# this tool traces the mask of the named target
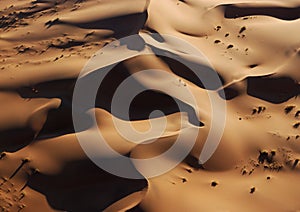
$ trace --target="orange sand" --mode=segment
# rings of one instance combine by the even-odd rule
[[[300,0],[283,1],[277,0],[183,0],[45,0],[27,1],[0,0],[0,154],[0,211],[160,211],[300,211],[300,162],[300,106],[299,93],[300,70]],[[187,41],[203,52],[208,58],[224,82],[227,108],[225,131],[218,148],[210,160],[200,167],[197,161],[210,126],[210,108],[205,90],[192,81],[188,68],[171,60],[153,56],[140,56],[125,60],[113,69],[104,86],[107,96],[98,96],[95,111],[99,128],[110,145],[121,154],[136,158],[145,158],[160,154],[172,145],[178,134],[180,113],[166,97],[152,91],[137,100],[132,110],[136,120],[130,120],[137,130],[146,131],[149,126],[148,113],[158,107],[167,113],[167,125],[165,134],[152,144],[134,144],[121,137],[113,126],[112,117],[107,105],[112,93],[122,78],[121,73],[131,74],[147,68],[159,68],[182,78],[197,96],[200,107],[196,108],[201,121],[206,125],[201,128],[195,145],[187,158],[175,168],[164,175],[150,179],[132,180],[111,175],[94,165],[80,147],[73,128],[72,119],[72,94],[76,79],[85,64],[94,53],[111,41],[140,32],[146,33],[153,32],[172,35]],[[146,86],[150,81],[136,79]],[[153,81],[159,83],[159,77]]]

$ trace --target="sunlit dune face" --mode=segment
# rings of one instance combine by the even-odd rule
[[[274,0],[253,1],[249,0],[212,1],[196,0],[82,0],[24,1],[0,0],[0,211],[209,211],[299,211],[300,130],[299,73],[300,59],[300,4],[299,0],[280,1]],[[98,87],[91,83],[86,85],[79,99],[77,95],[78,81],[95,82],[108,67],[109,69]],[[100,146],[99,132],[110,151]],[[204,83],[217,76],[219,83]],[[95,97],[91,106],[86,102],[91,96]],[[134,38],[129,42],[121,40],[127,36]],[[198,51],[203,57],[194,57]]]

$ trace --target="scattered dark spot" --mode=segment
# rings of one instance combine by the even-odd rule
[[[272,151],[270,155],[270,156],[267,157],[267,162],[270,164],[274,162],[275,151]],[[273,153],[272,154],[272,152],[273,152]]]
[[[286,140],[290,140],[290,136],[288,136]]]
[[[257,109],[255,107],[252,111],[252,115],[256,114],[257,113]]]
[[[227,50],[228,49],[235,47],[231,44],[227,46]]]
[[[294,138],[298,139],[299,137],[299,135],[298,135]]]
[[[19,200],[21,200],[25,197],[25,193],[23,192],[22,192],[19,198]]]
[[[255,167],[259,167],[260,166],[259,163],[255,163],[253,164]]]
[[[253,194],[255,191],[255,187],[253,187],[250,189],[250,193]]]
[[[50,48],[65,49],[74,47],[79,46],[81,46],[85,44],[85,42],[81,41],[71,40],[69,40],[65,42],[64,41],[60,41],[60,43],[59,44],[55,44],[51,43],[48,47]]]
[[[93,35],[94,33],[94,31],[91,32],[86,34],[84,38],[86,38]]]
[[[296,112],[295,117],[299,117],[300,115],[300,110]]]
[[[242,118],[239,118],[239,120],[242,120]]]
[[[18,206],[18,211],[20,211],[24,208],[26,207],[22,205],[18,205],[17,208]]]
[[[268,175],[267,180],[270,180],[272,178],[269,176]]]
[[[247,20],[248,18],[249,17],[244,17],[243,20]]]
[[[214,29],[217,31],[219,31],[221,28],[221,26],[218,26]]]
[[[266,108],[261,106],[259,106],[258,109],[257,113],[258,111],[258,114],[265,111]]]
[[[198,171],[196,170],[204,169],[203,165],[201,164],[199,164],[199,162],[198,158],[196,158],[192,156],[190,156],[190,155],[186,157],[184,161],[186,164],[193,168],[193,170]]]
[[[192,173],[192,170],[191,169],[187,169],[185,170],[189,173]]]
[[[0,155],[0,159],[3,159],[6,155],[5,151],[4,153],[3,151]]]
[[[27,158],[23,158],[25,159],[22,159],[22,163],[24,164],[29,162],[31,161]]]
[[[52,20],[49,21],[45,23],[45,25],[48,29],[49,28],[54,25],[59,24],[62,22],[58,19],[60,18],[56,18],[56,19],[52,21]]]
[[[247,48],[245,49],[246,53],[249,49]]]
[[[29,47],[25,47],[24,45],[21,45],[15,48],[18,52],[20,54],[27,53],[25,52],[31,51],[35,51]]]
[[[297,129],[300,125],[300,122],[299,122],[295,124],[294,123],[293,128]]]
[[[250,176],[254,171],[254,169],[252,169],[249,173]]]
[[[258,162],[260,163],[264,163],[266,159],[267,161],[268,159],[268,152],[264,151],[262,152],[260,152],[260,154],[258,158]]]
[[[270,168],[274,169],[272,170],[277,170],[279,172],[281,169],[282,171],[283,165],[279,164],[275,164],[275,166]]]
[[[187,182],[187,179],[183,178],[182,177],[182,182],[185,183]]]
[[[221,42],[220,40],[215,40],[214,43],[217,44]]]
[[[299,163],[299,159],[297,159],[294,161],[293,168],[293,169],[296,168],[297,164]]]
[[[286,106],[288,107],[284,107],[286,108],[284,109],[286,114],[290,113],[295,107],[296,106]]]
[[[227,33],[226,32],[225,37],[228,37],[229,35],[229,33]]]
[[[275,156],[276,155],[276,151],[274,150],[272,150],[271,153],[272,156]]]
[[[247,174],[247,170],[245,169],[242,170],[242,175],[246,175]]]
[[[213,181],[212,183],[211,181],[211,186],[214,187],[215,187],[219,184],[217,182]]]
[[[248,68],[254,68],[258,66],[258,64],[253,64],[248,66],[250,67]]]
[[[246,29],[246,27],[244,25],[240,30],[239,32],[240,34],[244,32]]]
[[[32,170],[31,168],[32,175],[35,175],[40,173],[39,169],[35,168],[33,168]]]

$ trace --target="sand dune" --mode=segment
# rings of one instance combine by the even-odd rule
[[[23,1],[1,0],[0,6],[0,211],[299,211],[300,130],[300,73],[298,69],[300,65],[300,0],[283,1],[275,0],[210,0],[121,0],[49,0]],[[99,159],[105,161],[113,160],[117,156],[104,151],[99,155],[92,141],[86,140],[87,148],[96,151],[91,159],[80,142],[81,135],[91,135],[99,131],[108,145],[120,155],[128,157],[133,171],[141,179],[128,179],[111,174],[92,163]],[[93,67],[84,76],[87,81],[92,80],[112,65],[116,65],[108,73],[99,88],[94,106],[85,111],[71,111],[77,79],[85,68]],[[214,154],[202,164],[198,161],[214,122],[209,93],[214,94],[225,101],[227,111],[215,114],[226,117],[224,132]],[[119,110],[126,108],[121,103],[116,111],[111,108],[114,95],[123,81],[130,76],[134,76],[133,85],[148,90],[136,96],[131,103],[127,118]],[[150,166],[143,166],[137,160],[156,157],[169,150],[181,136],[186,141],[179,147],[189,152],[176,166],[177,158],[166,155]],[[197,71],[208,81],[214,69],[221,80],[221,85],[208,87],[196,77],[188,64],[202,68]],[[210,64],[184,51],[186,45],[179,46],[171,37],[183,40],[205,55]],[[78,113],[91,120],[85,128],[75,131],[73,116]],[[154,177],[147,177],[145,173],[150,173],[167,163],[176,165],[165,173]],[[114,47],[114,41],[134,34],[136,39],[133,46],[121,42]],[[146,133],[139,137],[127,130],[132,126],[137,131]],[[139,74],[145,69],[156,69],[162,72]],[[122,88],[126,94],[123,98],[124,103],[133,92]],[[128,134],[125,138],[116,126],[116,122]],[[195,98],[193,102],[187,95],[187,91]],[[91,65],[92,57],[100,60]],[[188,148],[195,136],[195,144]],[[151,113],[158,110],[164,113]],[[95,122],[91,121],[94,114]]]

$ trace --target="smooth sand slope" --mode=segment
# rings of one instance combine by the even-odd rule
[[[300,101],[298,97],[300,90],[300,0],[264,0],[260,1],[246,0],[35,0],[0,0],[0,204],[0,211],[171,211],[300,211]],[[199,166],[198,159],[209,131],[212,117],[207,91],[188,67],[173,59],[155,55],[136,56],[124,59],[110,71],[100,87],[95,106],[88,114],[95,113],[97,121],[90,128],[100,130],[110,146],[121,154],[133,158],[148,158],[159,155],[171,147],[179,135],[189,132],[181,129],[182,116],[187,129],[200,129],[195,144],[185,159],[176,167],[163,175],[149,179],[126,179],[109,174],[96,166],[83,151],[75,134],[72,119],[72,96],[77,77],[92,55],[108,44],[123,37],[135,34],[146,35],[154,32],[175,36],[189,42],[206,56],[222,80],[222,87],[208,88],[216,93],[223,88],[226,96],[220,94],[227,106],[225,130],[215,154],[205,163]],[[141,94],[132,102],[129,120],[111,111],[110,104],[115,91],[125,78],[144,69],[160,69],[179,79],[195,96],[196,105],[191,104],[184,96],[169,86],[164,78],[157,76],[135,78],[136,82],[147,88],[155,86],[161,92],[150,90]],[[113,118],[117,118],[125,126],[133,125],[137,130],[144,132],[150,128],[149,114],[155,110],[162,110],[166,116],[152,118],[159,124],[166,120],[166,128],[160,136],[144,138],[134,144],[119,134],[113,123]],[[158,36],[156,40],[156,48],[171,52],[179,58],[186,58],[178,48],[171,51],[172,43]],[[118,58],[128,46],[121,45],[109,56]],[[185,105],[186,111],[180,111],[172,98],[178,99]],[[144,167],[136,166],[137,172],[143,172]],[[157,139],[152,143],[143,143],[152,139]],[[163,158],[168,162],[174,158]],[[91,129],[82,129],[82,133]]]

